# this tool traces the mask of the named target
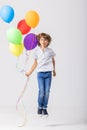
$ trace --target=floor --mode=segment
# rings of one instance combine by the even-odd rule
[[[61,122],[58,120],[57,119],[55,116],[43,117],[45,116],[41,117],[39,117],[36,113],[36,115],[31,112],[26,116],[27,120],[24,120],[24,117],[23,110],[21,111],[20,109],[21,114],[17,113],[18,112],[14,109],[0,108],[0,129],[3,130],[8,130],[6,129],[13,130],[21,130],[19,129],[26,130],[24,129],[29,130],[44,130],[42,129],[48,130],[52,130],[50,129],[55,130],[87,130],[87,124],[77,122],[75,123],[76,122],[72,123],[65,123]]]

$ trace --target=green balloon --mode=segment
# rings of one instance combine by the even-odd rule
[[[15,28],[10,28],[9,30],[8,28],[7,34],[7,38],[8,42],[15,44],[21,44],[22,42],[22,34],[19,29]]]

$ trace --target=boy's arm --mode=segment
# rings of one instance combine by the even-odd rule
[[[56,76],[55,65],[55,60],[53,56],[52,60],[53,66],[53,76]]]
[[[30,76],[37,66],[37,60],[35,59],[33,64],[30,70],[24,74],[28,77],[29,76]]]

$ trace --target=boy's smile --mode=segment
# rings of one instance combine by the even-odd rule
[[[40,39],[40,45],[45,48],[45,46],[46,48],[48,44],[48,40],[43,37],[41,38]]]

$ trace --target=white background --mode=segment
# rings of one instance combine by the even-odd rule
[[[57,75],[55,78],[53,77],[51,90],[50,94],[49,105],[48,109],[51,116],[52,113],[56,122],[61,122],[65,123],[74,122],[87,123],[87,86],[87,60],[86,62],[87,56],[87,50],[86,52],[87,44],[87,7],[87,1],[85,0],[25,0],[23,1],[19,0],[15,1],[11,0],[0,0],[0,7],[7,4],[12,6],[13,7],[15,12],[15,16],[13,20],[10,24],[6,23],[1,19],[0,20],[0,108],[2,115],[6,113],[7,109],[11,108],[15,110],[16,103],[21,91],[23,88],[27,79],[26,76],[21,75],[16,68],[17,58],[10,53],[9,48],[9,44],[6,37],[6,31],[11,27],[16,27],[18,22],[25,17],[26,12],[30,10],[34,10],[38,12],[40,17],[40,19],[39,23],[36,28],[31,30],[31,32],[39,33],[41,32],[45,32],[51,35],[52,37],[52,41],[51,45],[50,45],[56,53],[56,71]],[[36,75],[36,71],[34,71],[30,78],[28,85],[28,88],[24,95],[23,101],[28,111],[28,114],[31,113],[31,109],[36,115],[37,109],[37,95],[38,91]],[[29,61],[27,65],[27,69],[29,69],[33,62],[33,56],[32,58],[33,51],[34,50],[32,50]],[[21,60],[25,61],[24,60],[23,57],[21,55]]]

